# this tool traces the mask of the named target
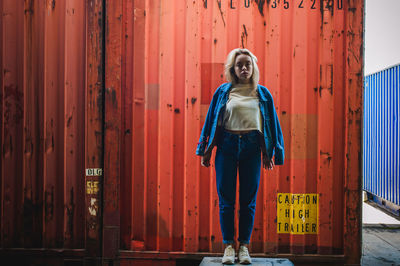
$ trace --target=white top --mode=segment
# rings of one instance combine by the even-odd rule
[[[224,121],[225,129],[233,131],[237,131],[258,130],[262,133],[262,119],[260,110],[259,105],[259,100],[256,87],[255,89],[251,84],[235,84],[232,88],[230,92],[228,100],[226,105],[226,109],[224,115]]]

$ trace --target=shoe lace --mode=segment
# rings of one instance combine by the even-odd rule
[[[224,255],[227,256],[233,256],[234,254],[234,250],[232,246],[228,246],[225,250]]]
[[[245,256],[249,256],[248,249],[247,247],[243,246],[242,245],[239,251],[241,257]]]

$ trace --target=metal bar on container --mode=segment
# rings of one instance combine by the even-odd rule
[[[44,44],[46,48],[46,52],[44,60],[44,74],[45,78],[44,89],[44,187],[44,247],[62,247],[63,238],[64,202],[63,180],[65,179],[64,173],[64,104],[65,52],[65,5],[61,2],[56,5],[53,1],[47,1],[45,6],[44,33]]]
[[[113,259],[117,259],[120,242],[120,169],[121,159],[120,155],[121,151],[121,115],[122,63],[122,58],[125,54],[122,48],[122,44],[123,0],[106,0],[105,38],[105,72],[104,115],[104,175],[103,198],[103,233],[102,254],[104,260]]]
[[[203,10],[203,3],[196,1],[188,4],[186,8],[186,24],[184,30],[186,37],[185,42],[186,48],[184,52],[186,69],[185,74],[185,87],[186,109],[185,124],[186,134],[184,140],[184,153],[188,155],[194,152],[194,147],[196,146],[197,140],[193,138],[201,130],[198,123],[193,123],[193,120],[198,122],[200,115],[200,96],[199,91],[201,76],[201,56],[200,51],[201,37],[198,33],[200,32],[200,21],[197,14]],[[199,159],[192,156],[185,156],[184,164],[185,164],[183,183],[184,187],[183,191],[184,203],[183,211],[184,215],[183,222],[183,251],[188,252],[197,251],[199,242],[198,236],[199,228],[198,203],[199,195],[198,185],[199,183]]]
[[[290,152],[290,157],[292,158],[290,167],[292,171],[296,171],[290,177],[292,186],[297,189],[292,193],[299,193],[307,191],[306,184],[307,176],[306,163],[304,163],[307,142],[306,140],[307,134],[307,100],[308,94],[303,92],[307,91],[307,68],[301,67],[307,63],[307,49],[296,49],[299,47],[307,47],[310,36],[308,32],[304,34],[303,29],[307,23],[307,12],[299,12],[295,17],[292,9],[292,13],[287,14],[293,18],[292,37],[290,48],[293,52],[291,59],[291,92],[290,105],[291,113],[290,118],[291,127],[290,129],[292,137],[293,148]],[[303,234],[301,235],[291,235],[290,241],[292,243],[291,253],[298,254],[304,254],[306,251],[306,241],[308,235]],[[316,239],[313,236],[315,245]]]
[[[318,239],[319,253],[326,254],[332,254],[333,240],[333,221],[334,217],[333,212],[333,167],[335,160],[333,148],[334,114],[333,108],[334,100],[333,67],[334,63],[333,52],[333,38],[330,38],[334,29],[333,20],[333,6],[329,6],[325,1],[321,1],[323,8],[321,19],[323,36],[320,41],[320,77],[318,107],[318,132],[325,131],[325,134],[320,134],[318,140],[318,159],[319,177],[317,190],[320,192],[320,206],[319,230],[320,234]],[[336,202],[341,198],[335,198]]]
[[[239,12],[233,12],[233,9],[226,5],[222,5],[217,1],[213,2],[209,2],[207,6],[204,5],[198,10],[206,15],[211,16],[211,21],[204,25],[205,28],[201,28],[201,33],[205,36],[209,35],[211,27],[211,39],[206,43],[203,42],[201,49],[209,51],[209,57],[203,58],[202,50],[198,55],[202,57],[198,59],[202,62],[200,69],[200,86],[201,92],[198,99],[200,102],[200,130],[205,121],[208,108],[217,87],[224,81],[223,76],[223,69],[226,54],[230,40],[239,43],[242,37],[239,30],[229,33],[225,23],[231,23],[234,25],[239,25]],[[215,182],[215,172],[213,168],[207,169],[200,168],[200,174],[199,179],[206,187],[200,187],[202,193],[199,196],[199,200],[207,196],[211,205],[199,204],[200,210],[210,212],[210,218],[209,220],[210,228],[209,238],[211,242],[210,250],[221,250],[222,234],[220,233],[219,210],[215,203],[218,202],[218,197]],[[215,162],[215,151],[210,161]],[[207,191],[206,188],[210,191],[208,195],[202,194]],[[191,138],[193,132],[189,132],[188,137]],[[207,78],[212,79],[207,83]],[[237,223],[235,227],[237,230]]]
[[[389,176],[388,185],[389,185],[388,190],[388,199],[392,202],[394,202],[394,169],[395,171],[394,163],[395,155],[394,151],[397,147],[394,141],[394,136],[396,132],[394,129],[395,119],[396,115],[395,110],[396,106],[394,104],[394,100],[396,96],[396,90],[390,90],[388,95],[389,107],[388,105],[389,113],[388,117],[389,121],[389,135],[388,139],[389,149],[388,154],[389,161],[388,178]],[[394,82],[395,68],[390,70],[389,86],[393,88],[394,86]],[[392,143],[392,145],[389,144]]]
[[[319,21],[321,21],[321,12],[315,12],[309,14],[307,21],[308,36],[307,41],[307,69],[308,67],[307,76],[307,102],[306,121],[307,127],[306,148],[306,153],[304,157],[306,160],[306,187],[304,192],[308,192],[313,193],[317,192],[318,181],[318,157],[319,150],[318,143],[314,140],[318,139],[319,132],[318,129],[318,97],[319,93],[318,89],[319,80],[318,76],[309,73],[318,73],[319,67],[316,63],[316,59],[311,56],[319,49],[319,42],[312,42],[313,38],[319,34],[320,29],[317,25]],[[306,253],[317,253],[318,249],[318,235],[313,234],[307,235],[306,242]],[[342,60],[338,60],[339,63]],[[309,88],[315,88],[313,90]]]
[[[185,56],[183,52],[185,45],[185,36],[175,29],[174,40],[174,74],[175,78],[172,87],[175,88],[173,100],[174,111],[173,116],[173,123],[172,140],[173,144],[172,151],[173,159],[172,166],[173,172],[171,178],[173,184],[172,187],[170,202],[172,208],[171,217],[171,233],[172,242],[169,250],[182,250],[182,244],[181,237],[183,234],[183,221],[184,217],[183,213],[184,207],[184,184],[179,180],[183,180],[185,167],[184,162],[185,158],[184,153],[180,152],[180,151],[184,150],[184,143],[182,140],[185,136],[185,132],[184,127],[186,110],[185,85],[185,71],[186,67]],[[185,25],[186,9],[185,3],[176,0],[175,7],[175,16],[174,20],[176,24]],[[199,231],[199,243],[201,240],[201,235]]]
[[[395,197],[394,202],[395,202],[400,205],[400,161],[399,163],[400,157],[400,148],[397,148],[395,151],[396,156],[395,157],[395,163],[394,184],[394,193]],[[398,117],[400,116],[400,92],[398,92],[395,96],[395,105],[397,117],[397,122],[395,125],[395,145],[396,147],[400,147],[400,120]],[[396,87],[400,87],[400,67],[398,66],[396,71],[395,78],[394,86]]]
[[[196,101],[200,101],[200,121],[204,123],[205,116],[203,110],[207,103],[210,103],[212,95],[211,88],[213,87],[212,58],[212,51],[211,47],[213,42],[217,45],[218,41],[221,41],[220,36],[214,36],[209,30],[213,22],[212,11],[204,13],[201,23],[201,34],[204,36],[201,40],[201,53],[203,58],[203,62],[201,62],[201,99],[196,99]],[[211,245],[214,244],[215,237],[211,240],[212,231],[211,222],[213,219],[212,209],[201,207],[204,206],[211,206],[212,198],[210,197],[212,189],[212,181],[211,183],[213,173],[210,169],[201,167],[200,170],[200,176],[204,178],[199,178],[199,202],[204,203],[199,206],[199,224],[208,224],[208,226],[199,226],[199,250],[204,251],[211,249]],[[178,217],[174,214],[174,227],[178,227],[182,231],[184,218],[183,209],[176,210],[182,214]],[[174,245],[174,248],[180,248],[177,250],[182,250],[180,241],[176,237]],[[185,49],[185,40],[177,42],[180,51]],[[182,209],[183,207],[183,193],[181,190],[178,194],[179,199],[182,203]],[[185,63],[181,64],[181,68],[186,68],[184,54],[182,59]],[[185,7],[182,12],[182,16],[185,17],[187,11]],[[212,9],[212,3],[207,7],[208,9]],[[180,38],[184,39],[184,35]],[[183,75],[184,75],[185,70],[183,70]],[[183,179],[184,175],[180,178]]]
[[[23,129],[24,99],[23,68],[24,64],[23,51],[23,31],[20,30],[23,25],[23,18],[18,11],[23,7],[23,3],[9,0],[1,1],[2,9],[2,34],[1,38],[2,44],[2,78],[1,90],[2,108],[1,116],[2,130],[1,171],[1,204],[2,219],[1,224],[1,243],[3,247],[10,247],[19,246],[23,244],[21,240],[23,239],[21,228],[22,224],[22,193],[21,189],[23,180],[23,166],[21,166],[23,150],[21,141]]]
[[[161,1],[159,0],[153,1],[147,0],[145,10],[148,23],[145,26],[145,36],[153,41],[138,44],[145,45],[145,55],[148,59],[143,61],[142,57],[137,58],[139,62],[133,64],[139,68],[143,63],[146,69],[145,76],[145,100],[144,135],[142,139],[140,130],[138,142],[133,142],[135,159],[143,155],[139,153],[140,144],[143,138],[145,142],[144,153],[145,158],[143,174],[134,177],[134,182],[137,182],[137,186],[135,186],[136,192],[143,187],[144,203],[143,205],[144,209],[139,213],[144,215],[140,218],[144,221],[137,223],[134,230],[140,230],[140,226],[144,225],[144,230],[143,241],[138,248],[142,247],[146,250],[157,250],[157,236],[158,232],[157,219],[158,208],[157,205],[157,178],[159,169],[152,162],[158,164],[160,158],[158,154],[159,148],[158,134],[159,118],[159,110],[160,106],[159,101],[160,94],[159,73],[159,59],[160,43],[158,38],[160,29]],[[134,86],[134,90],[142,90],[140,83],[135,82]],[[138,113],[135,116],[137,123],[142,120]],[[132,131],[136,131],[136,125]],[[140,191],[138,196],[143,195]],[[141,126],[137,129],[141,130]],[[138,143],[139,147],[136,147]]]
[[[289,135],[291,116],[290,109],[286,108],[282,105],[286,98],[280,96],[284,94],[279,88],[284,88],[282,85],[283,78],[282,77],[281,67],[282,63],[280,59],[282,53],[281,36],[283,24],[279,23],[282,10],[273,10],[271,6],[266,3],[264,11],[265,28],[263,32],[265,40],[264,48],[260,50],[266,54],[258,60],[265,60],[263,70],[261,62],[259,63],[261,80],[259,81],[267,86],[274,98],[274,104],[276,106],[284,136]],[[279,234],[273,229],[276,219],[276,210],[277,198],[274,193],[267,193],[265,200],[267,218],[265,222],[264,228],[266,236],[265,242],[264,252],[269,253],[280,253],[282,249],[281,245],[282,241],[288,241],[288,235],[284,234]],[[290,174],[290,168],[284,168],[276,167],[275,171],[263,171],[262,179],[265,183],[263,188],[265,194],[271,187],[278,188],[282,182],[288,182],[287,178]],[[286,160],[292,157],[290,147],[290,139],[285,138],[285,152]],[[315,47],[319,44],[316,42],[312,42],[309,47]],[[316,20],[315,15],[311,15],[310,20]],[[308,26],[311,36],[313,27]],[[314,13],[318,16],[319,13]]]
[[[144,200],[142,201],[134,201],[123,197],[121,192],[121,202],[131,202],[133,216],[131,221],[132,231],[132,235],[130,239],[132,249],[143,250],[146,237],[146,195],[146,156],[146,124],[152,124],[151,120],[146,119],[146,109],[154,109],[158,102],[151,105],[145,101],[147,93],[159,93],[152,89],[159,89],[155,84],[150,85],[145,83],[147,74],[146,63],[147,52],[144,38],[135,38],[135,36],[146,36],[146,20],[151,20],[150,14],[146,14],[146,7],[147,3],[144,1],[135,1],[132,4],[132,16],[130,16],[128,25],[132,26],[131,37],[127,31],[128,38],[134,39],[126,45],[126,56],[132,59],[126,61],[129,67],[126,69],[127,77],[126,75],[127,88],[131,96],[131,106],[128,114],[132,113],[128,119],[131,126],[132,135],[130,145],[124,147],[126,153],[132,155],[126,158],[127,163],[132,164],[133,170],[128,167],[126,169],[130,174],[132,183],[131,188],[136,196]],[[151,147],[158,148],[154,145],[154,140],[151,140]],[[139,145],[132,145],[136,140]],[[156,74],[149,72],[148,76]],[[138,49],[132,49],[132,47],[138,47]],[[157,1],[151,1],[152,4]],[[122,179],[126,180],[127,176]],[[151,218],[155,219],[155,215]]]
[[[363,25],[364,5],[356,0],[351,0],[345,5],[346,15],[346,26],[344,32],[346,35],[345,55],[346,61],[345,111],[346,124],[345,129],[345,155],[343,156],[345,160],[344,201],[344,217],[343,222],[344,232],[343,239],[344,253],[347,264],[359,264],[361,256],[361,205],[362,173],[361,168],[362,136],[363,80],[363,55],[362,51],[363,43]]]
[[[45,10],[43,2],[26,1],[24,6],[25,10],[25,27],[24,31],[26,38],[24,45],[25,63],[24,67],[25,77],[24,76],[25,88],[24,96],[25,100],[24,109],[24,134],[23,138],[24,148],[24,184],[23,188],[24,192],[24,219],[24,247],[42,247],[43,218],[43,208],[42,204],[43,200],[43,147],[40,145],[43,134],[44,100],[44,69],[43,65],[44,59],[44,16],[38,15]]]
[[[270,13],[277,11],[277,19],[271,23],[273,24],[277,24],[278,33],[275,33],[275,28],[271,30],[271,35],[275,34],[279,34],[278,43],[280,47],[276,60],[280,61],[277,63],[279,79],[279,87],[272,88],[266,79],[265,84],[271,91],[275,97],[274,102],[276,102],[276,108],[288,114],[287,121],[283,120],[281,125],[285,143],[285,154],[290,155],[285,161],[286,167],[279,168],[279,173],[276,190],[282,193],[289,193],[296,189],[290,186],[294,176],[293,171],[292,157],[290,156],[293,145],[292,139],[285,136],[291,136],[293,127],[292,108],[292,99],[291,90],[292,84],[291,79],[293,70],[291,66],[292,62],[292,40],[294,33],[292,28],[293,24],[293,17],[288,15],[282,4],[278,3],[272,3],[270,6]],[[278,230],[272,230],[278,235],[277,248],[278,248],[277,253],[291,253],[291,243],[292,235],[287,233],[283,234],[278,234],[279,227],[290,227],[290,223],[280,224],[277,221],[276,225]],[[286,21],[289,23],[281,23],[281,21]],[[299,191],[293,191],[293,193],[297,193]],[[278,195],[274,195],[275,199]]]
[[[162,54],[159,65],[160,67],[160,73],[166,73],[160,76],[159,99],[160,106],[159,107],[160,114],[159,119],[164,122],[159,124],[159,141],[163,144],[158,146],[159,162],[159,169],[157,179],[157,209],[158,241],[158,245],[157,249],[161,251],[169,251],[172,244],[172,184],[173,164],[174,160],[173,147],[173,124],[175,104],[173,96],[175,77],[175,60],[174,38],[176,33],[174,25],[175,14],[176,6],[175,8],[176,1],[172,1],[164,7],[165,12],[160,15],[160,54]]]
[[[84,248],[85,225],[84,221],[85,213],[85,196],[84,190],[85,186],[85,180],[82,175],[85,171],[85,148],[83,144],[85,136],[84,128],[85,128],[85,109],[85,73],[86,65],[85,48],[86,44],[85,17],[85,2],[80,0],[66,1],[65,35],[68,41],[66,41],[65,54],[65,115],[66,119],[65,124],[65,167],[64,194],[64,248]]]
[[[133,102],[132,98],[133,71],[133,50],[129,48],[133,46],[133,41],[138,39],[133,37],[134,25],[132,22],[134,15],[134,5],[133,1],[125,1],[123,4],[123,34],[126,38],[122,38],[122,49],[125,56],[126,60],[122,61],[122,93],[121,101],[122,107],[122,121],[124,121],[121,125],[121,176],[125,176],[127,178],[121,179],[121,195],[128,193],[132,188],[132,172],[135,171],[126,166],[132,165],[133,152],[131,152],[132,144],[132,126],[133,121],[132,116],[133,112],[132,110]],[[120,243],[121,249],[130,249],[132,240],[133,239],[132,232],[133,227],[131,225],[135,215],[132,215],[133,208],[131,200],[120,197],[120,207],[127,215],[121,216],[120,231],[121,236]],[[127,73],[132,73],[132,75],[127,75]],[[135,169],[134,165],[132,168]]]
[[[86,2],[86,89],[85,93],[86,99],[85,107],[86,111],[85,128],[85,173],[82,173],[85,183],[84,189],[85,197],[85,247],[89,258],[100,258],[102,255],[102,243],[103,239],[102,226],[102,210],[103,172],[103,125],[104,105],[103,101],[104,93],[104,24],[104,12],[105,8],[102,0],[91,0]]]
[[[334,117],[334,129],[333,150],[334,154],[345,154],[345,141],[346,139],[344,130],[346,121],[343,119],[345,112],[345,101],[343,100],[345,96],[345,92],[344,88],[347,81],[343,78],[345,75],[345,60],[342,60],[343,56],[342,52],[345,48],[345,40],[346,36],[340,31],[346,27],[345,14],[344,12],[336,12],[334,19],[334,28],[335,32],[340,32],[340,34],[334,34],[333,36],[335,48],[333,52],[334,61],[333,70],[333,86],[337,89],[334,89],[334,97],[333,99],[335,108]],[[344,167],[344,160],[338,158],[333,161],[333,197],[336,202],[333,206],[332,211],[334,213],[332,229],[333,231],[333,241],[332,245],[334,254],[343,253],[343,235],[344,229],[343,225],[344,215],[343,211],[344,207],[344,200],[343,196],[344,191],[343,187],[344,179],[343,171]],[[347,3],[339,4],[342,2],[338,1],[334,7],[338,10],[343,10],[347,7]]]

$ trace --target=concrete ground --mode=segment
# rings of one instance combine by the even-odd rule
[[[252,258],[252,266],[278,266],[280,265],[285,266],[293,266],[293,263],[286,259],[266,258]],[[222,264],[222,258],[220,257],[205,257],[202,261],[200,265],[201,266],[221,266]],[[233,265],[241,265],[236,259],[236,263]]]
[[[400,266],[400,220],[392,217],[373,204],[363,202],[362,211],[362,220],[363,224],[362,233],[362,253],[361,266]],[[204,258],[205,260],[202,265],[221,265],[220,258]],[[272,259],[266,259],[269,261],[254,261],[253,265],[284,265],[278,263]]]
[[[400,220],[394,218],[377,208],[369,204],[364,202],[363,205],[362,221],[363,219],[362,238],[362,254],[361,266],[373,266],[400,265]]]

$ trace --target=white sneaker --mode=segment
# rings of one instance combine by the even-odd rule
[[[235,251],[232,245],[228,245],[225,249],[223,258],[222,259],[222,264],[227,264],[231,265],[234,264],[235,260]]]
[[[239,248],[238,259],[240,264],[251,264],[251,258],[249,254],[248,249],[246,246],[241,245]]]

